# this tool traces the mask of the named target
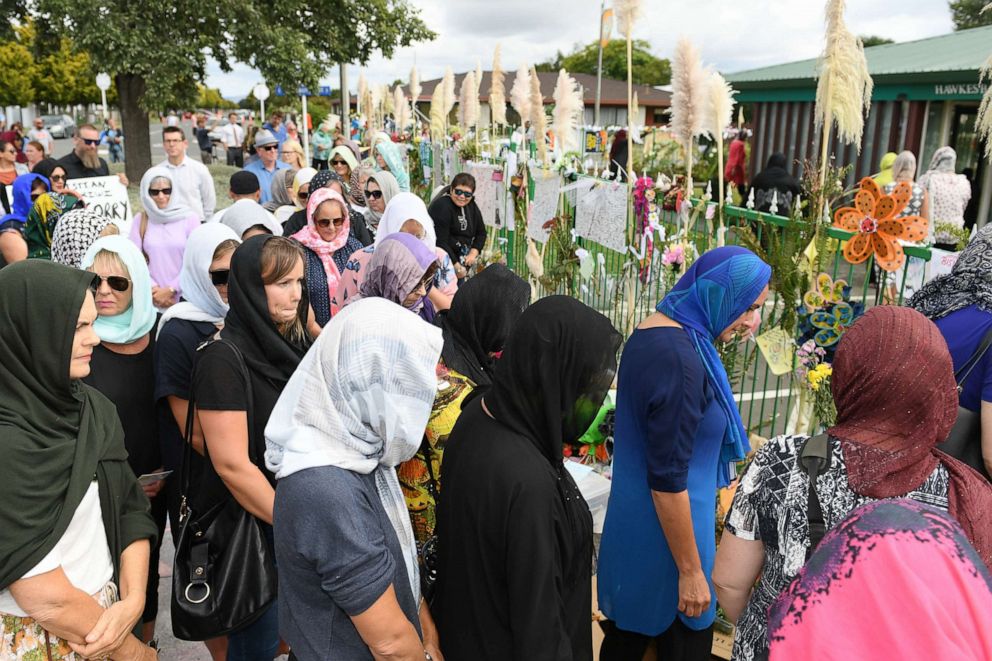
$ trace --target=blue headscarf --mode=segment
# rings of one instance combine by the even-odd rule
[[[719,486],[728,485],[733,475],[732,464],[743,459],[751,448],[734,398],[726,371],[714,345],[717,337],[754,303],[770,279],[771,267],[746,248],[728,246],[708,251],[695,261],[674,287],[657,306],[657,310],[684,326],[704,366],[707,376],[728,423],[721,451]]]
[[[31,193],[36,181],[44,183],[46,192],[50,190],[50,185],[47,179],[39,174],[27,173],[17,177],[12,184],[13,196],[11,203],[11,213],[3,216],[0,222],[16,220],[24,224],[34,204],[31,198]]]
[[[382,156],[387,165],[389,171],[396,179],[398,183],[400,191],[405,192],[409,191],[410,180],[403,161],[401,147],[395,143],[388,141],[382,141],[377,144],[375,148],[377,153]]]
[[[130,306],[121,314],[110,316],[99,316],[94,324],[94,329],[102,341],[117,344],[126,344],[136,341],[149,332],[156,322],[156,311],[153,305],[151,287],[151,280],[147,264],[141,252],[133,242],[121,236],[106,236],[95,241],[84,255],[81,264],[84,271],[91,268],[98,253],[104,250],[117,254],[126,267],[131,281],[132,298]]]

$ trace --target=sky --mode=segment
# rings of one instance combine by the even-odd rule
[[[553,58],[558,50],[568,54],[576,44],[590,43],[599,37],[600,0],[457,0],[409,0],[438,37],[434,41],[397,49],[389,60],[377,55],[363,68],[369,82],[387,84],[397,79],[408,80],[411,68],[416,64],[421,80],[438,79],[449,65],[457,73],[472,69],[480,59],[483,69],[490,70],[495,46],[501,44],[503,68],[509,70]],[[648,12],[634,28],[633,37],[649,41],[653,54],[669,58],[677,40],[684,35],[693,40],[700,49],[704,62],[727,73],[818,56],[823,43],[823,0],[664,0],[641,0]],[[849,0],[845,19],[854,34],[883,36],[898,42],[945,34],[954,30],[946,0]],[[258,72],[238,63],[230,73],[223,73],[214,61],[208,67],[207,86],[219,88],[224,97],[237,100],[246,96],[253,85],[262,81]],[[355,92],[361,67],[355,64],[348,67],[349,88]],[[339,70],[334,65],[321,82],[338,88]]]

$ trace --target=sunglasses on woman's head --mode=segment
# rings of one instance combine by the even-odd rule
[[[454,195],[465,198],[473,198],[474,192],[462,189],[455,189],[452,191]]]
[[[150,188],[148,190],[149,196],[153,198],[161,194],[167,195],[171,195],[172,191],[171,187],[167,188],[158,189]]]
[[[229,281],[230,273],[230,269],[219,269],[217,270],[209,271],[212,284],[216,286],[227,285]]]
[[[326,228],[330,227],[332,223],[336,227],[342,227],[344,223],[344,216],[340,216],[335,218],[319,218],[314,220],[315,225],[322,228]]]
[[[383,196],[383,192],[380,190],[365,190],[365,197],[373,199],[381,199]]]
[[[90,288],[95,294],[99,289],[104,280],[112,290],[119,292],[124,292],[128,290],[131,282],[128,278],[121,276],[101,276],[95,273],[93,279],[90,284]]]

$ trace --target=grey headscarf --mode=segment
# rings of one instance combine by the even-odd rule
[[[948,314],[974,304],[984,311],[992,313],[992,224],[980,230],[961,253],[950,274],[937,277],[928,283],[908,301],[908,305],[932,320],[940,319]]]
[[[270,190],[271,199],[263,204],[263,208],[274,213],[276,209],[283,206],[294,206],[294,202],[289,194],[288,190],[297,172],[295,169],[282,169],[276,171],[273,176],[271,183]]]
[[[379,171],[370,175],[369,181],[375,181],[378,185],[383,194],[383,201],[387,206],[391,199],[400,192],[399,184],[394,175],[387,171]],[[377,228],[380,220],[384,212],[380,213],[373,210],[369,204],[369,200],[365,199],[368,206],[368,213],[366,217],[370,226]]]

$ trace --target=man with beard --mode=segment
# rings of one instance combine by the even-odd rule
[[[96,127],[91,124],[84,124],[79,127],[77,133],[73,138],[74,146],[73,151],[58,161],[65,171],[67,180],[106,176],[110,174],[107,162],[98,155],[98,147],[100,140],[100,134]],[[123,185],[128,186],[128,181],[124,173],[119,173],[118,177]]]

